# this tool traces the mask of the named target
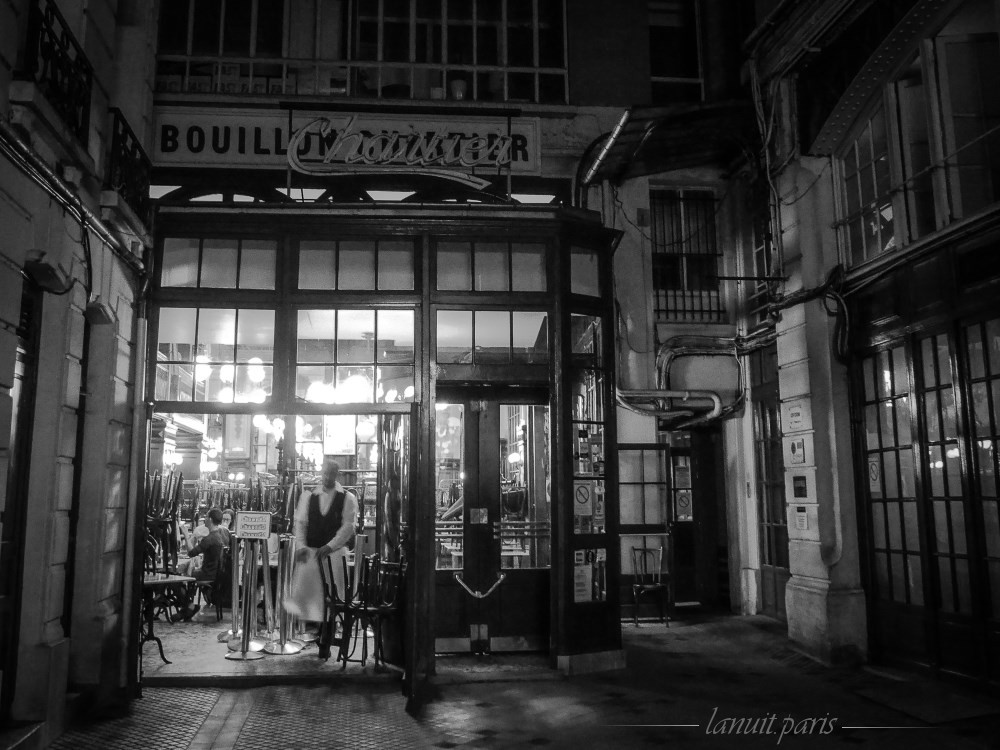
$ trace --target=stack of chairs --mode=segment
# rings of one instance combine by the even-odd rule
[[[332,563],[328,557],[321,567],[325,599],[325,614],[320,640],[321,657],[328,658],[333,647],[337,647],[337,658],[345,669],[349,661],[359,661],[364,668],[369,657],[367,631],[370,626],[374,636],[372,652],[375,670],[385,668],[383,641],[383,623],[398,612],[402,585],[405,575],[405,563],[382,561],[376,554],[362,557],[352,570],[343,559],[345,591],[341,593],[334,582]],[[359,638],[361,642],[361,659],[354,659]]]

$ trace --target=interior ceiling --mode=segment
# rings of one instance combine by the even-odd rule
[[[698,166],[726,166],[756,139],[753,118],[749,102],[724,102],[719,104],[659,107],[635,106],[628,109],[607,144],[599,150],[584,177],[585,184],[606,180],[616,184],[630,178]]]

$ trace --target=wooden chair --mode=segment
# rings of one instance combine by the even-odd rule
[[[666,622],[669,628],[668,608],[672,608],[673,602],[670,571],[664,570],[663,557],[663,546],[657,548],[631,547],[633,581],[632,586],[634,623],[638,628],[638,615],[640,603],[645,596],[657,599],[659,604],[661,622]]]
[[[367,608],[368,615],[372,622],[374,634],[374,651],[373,655],[376,669],[384,666],[383,625],[386,620],[396,615],[399,609],[401,594],[406,568],[405,562],[381,562],[378,568],[377,584],[374,599],[369,601]]]

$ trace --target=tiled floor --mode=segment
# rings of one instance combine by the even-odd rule
[[[143,698],[133,703],[130,717],[75,728],[57,741],[55,748],[158,748],[294,750],[312,748],[566,748],[574,750],[597,748],[842,748],[856,745],[878,748],[985,750],[1000,748],[1000,704],[980,694],[966,693],[951,686],[873,670],[830,669],[793,650],[777,626],[762,618],[714,618],[676,623],[669,629],[656,625],[624,628],[628,665],[625,670],[566,679],[545,670],[537,659],[456,660],[441,670],[433,700],[416,713],[408,713],[396,673],[362,681],[348,672],[328,671],[309,657],[318,678],[305,683],[240,687],[146,687]]]

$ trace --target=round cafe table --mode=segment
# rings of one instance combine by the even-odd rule
[[[140,680],[141,678],[141,654],[142,648],[146,642],[153,641],[157,644],[161,658],[166,665],[171,663],[165,656],[161,640],[154,633],[156,598],[157,593],[178,585],[193,582],[197,579],[192,577],[162,573],[147,573],[143,579],[143,625],[140,643]]]

